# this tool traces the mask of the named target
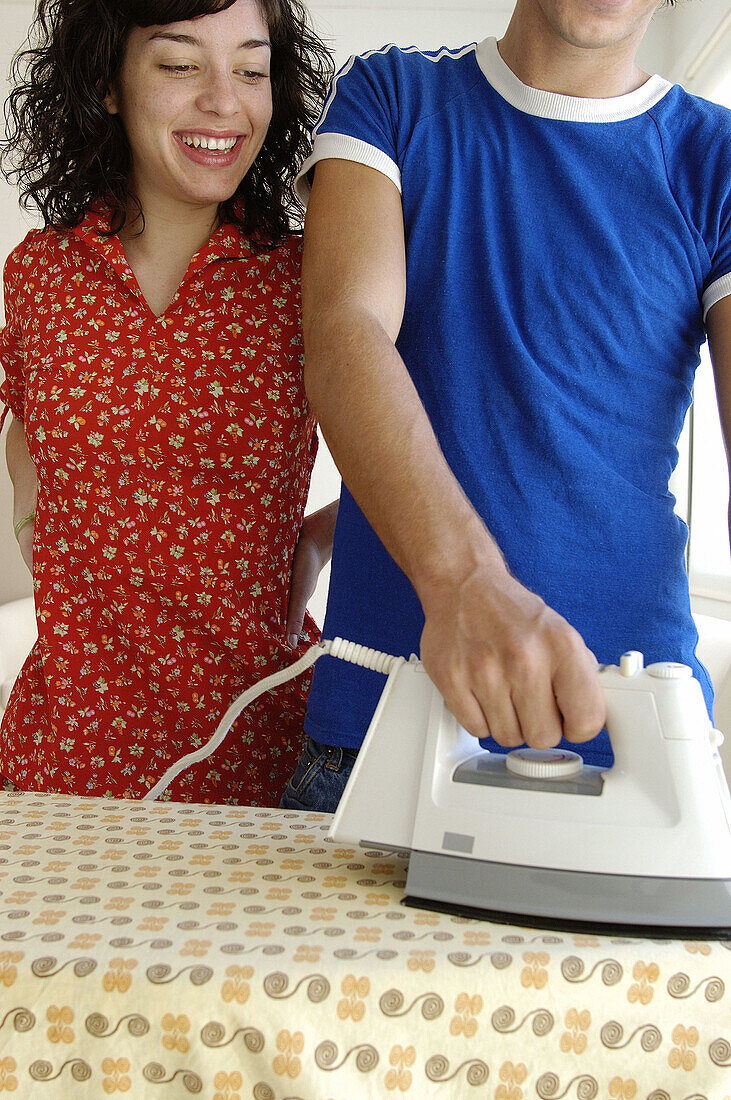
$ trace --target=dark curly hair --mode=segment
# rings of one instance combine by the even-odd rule
[[[120,120],[107,112],[103,98],[120,73],[128,34],[133,26],[162,25],[207,15],[230,7],[236,0],[41,0],[25,46],[16,55],[10,68],[13,87],[5,104],[6,138],[0,145],[0,167],[7,180],[19,185],[21,206],[38,208],[47,227],[71,228],[80,223],[95,198],[105,197],[112,209],[110,232],[117,233],[125,223],[130,204],[144,214],[130,187],[131,153]],[[312,29],[301,0],[257,0],[269,30],[272,47],[271,72],[273,115],[262,149],[234,195],[218,207],[220,220],[235,223],[250,235],[276,243],[301,221],[302,209],[291,185],[309,149],[309,133],[318,116],[333,71],[330,53]]]

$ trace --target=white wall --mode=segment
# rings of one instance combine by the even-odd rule
[[[339,65],[350,53],[378,47],[389,41],[416,46],[457,45],[504,31],[512,8],[512,0],[457,0],[449,5],[436,0],[382,0],[314,0],[309,6],[319,31],[329,39]],[[645,69],[671,71],[674,54],[688,54],[692,44],[702,41],[728,7],[728,0],[706,0],[701,4],[658,14],[649,32],[640,59]],[[0,603],[30,592],[30,582],[20,560],[10,527],[11,497],[4,462],[0,465]],[[0,70],[5,77],[13,51],[22,41],[33,12],[33,0],[0,0],[0,25],[3,29],[0,45]],[[11,189],[0,179],[0,261],[27,230]],[[316,469],[310,507],[317,507],[338,494],[338,477],[324,449]],[[313,610],[320,619],[325,595],[321,586]]]
[[[391,42],[406,46],[413,45],[423,48],[433,48],[440,45],[457,46],[495,34],[500,35],[507,24],[512,6],[509,0],[459,0],[448,7],[433,0],[396,0],[392,3],[370,3],[365,0],[314,0],[309,7],[318,30],[334,48],[337,64],[344,62],[350,54],[378,47]]]
[[[682,3],[668,15],[666,22],[667,46],[669,65],[666,75],[694,92],[693,83],[688,74],[692,70],[694,62],[715,31],[724,21],[728,21],[731,10],[728,0],[695,0],[695,2]],[[728,52],[724,60],[727,70],[731,65]]]

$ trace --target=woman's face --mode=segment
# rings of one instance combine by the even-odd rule
[[[179,210],[180,206],[214,207],[232,196],[254,161],[264,141],[272,114],[269,32],[257,0],[237,0],[230,8],[187,21],[130,30],[118,81],[104,99],[108,110],[120,116],[131,150],[132,162],[131,185],[145,213]]]

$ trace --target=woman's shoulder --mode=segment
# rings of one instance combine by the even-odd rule
[[[42,248],[42,242],[47,230],[39,229],[31,229],[26,235],[11,251],[8,255],[5,262],[6,269],[21,266],[28,255],[38,250],[39,244]]]
[[[255,254],[277,266],[291,270],[299,276],[301,266],[302,248],[302,233],[291,233],[275,242],[260,242],[252,241],[252,250]]]
[[[63,247],[63,242],[68,240],[68,231],[58,229],[51,226],[44,228],[35,228],[30,230],[19,244],[14,247],[8,255],[5,264],[5,270],[6,276],[14,271],[23,269]]]
[[[275,264],[293,266],[299,273],[302,251],[302,232],[290,232],[279,238],[273,239],[265,234],[247,233],[240,224],[230,220],[220,227],[212,241],[227,250],[230,256],[236,255],[250,266]]]
[[[48,229],[31,229],[20,243],[16,245],[6,257],[3,270],[3,274],[6,293],[13,289],[18,290],[27,280],[27,274],[30,268],[37,264],[38,260],[47,254],[49,235],[56,232]]]
[[[291,233],[275,241],[250,238],[248,242],[249,251],[242,270],[242,278],[259,283],[263,280],[265,284],[276,288],[277,292],[286,297],[292,293],[299,295],[301,275],[302,245],[302,234]]]
[[[293,258],[297,263],[301,263],[302,245],[303,238],[301,233],[291,233],[280,241],[277,247],[283,251],[283,253]]]

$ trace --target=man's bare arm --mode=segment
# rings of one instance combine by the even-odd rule
[[[726,296],[714,305],[709,311],[707,317],[708,342],[712,360],[720,419],[727,457],[731,471],[731,296]],[[731,502],[729,508],[729,537],[731,545]]]
[[[406,289],[404,233],[400,195],[392,182],[375,170],[346,161],[328,160],[318,163],[307,215],[303,272],[303,298],[307,391],[331,451],[348,487],[391,555],[412,581],[427,619],[421,640],[421,658],[458,720],[475,736],[492,735],[505,746],[526,742],[538,747],[556,744],[562,734],[577,742],[589,739],[601,729],[605,715],[592,655],[575,629],[509,574],[501,553],[448,467],[415,388],[394,345],[402,320]]]

